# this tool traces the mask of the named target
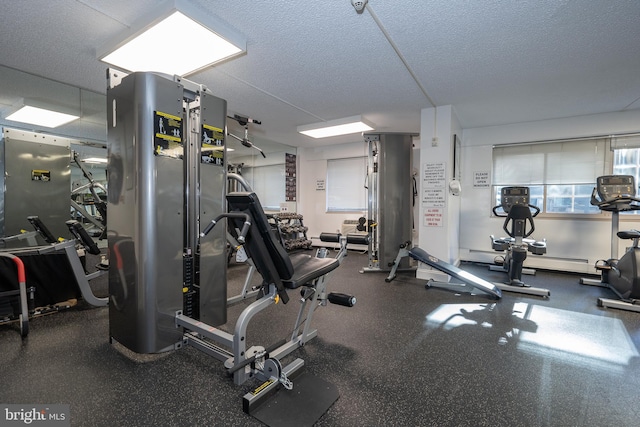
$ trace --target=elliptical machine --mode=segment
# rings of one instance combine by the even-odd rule
[[[619,231],[619,213],[627,211],[640,210],[640,199],[636,197],[636,188],[634,175],[609,175],[597,177],[597,185],[593,190],[591,198],[591,204],[604,211],[612,212],[611,253],[611,259],[597,261],[595,267],[601,274],[601,281],[584,278],[580,279],[581,284],[601,286],[608,287],[618,296],[619,300],[598,298],[598,306],[616,308],[631,311],[640,312],[640,277],[638,269],[640,261],[640,249],[638,245],[640,238],[640,230]],[[632,244],[621,258],[617,260],[618,252],[618,241],[616,238],[632,240]]]
[[[497,238],[491,234],[492,248],[496,251],[506,251],[502,265],[490,266],[490,270],[507,272],[510,281],[506,284],[496,284],[502,290],[546,297],[550,295],[549,289],[531,287],[523,282],[521,278],[523,272],[535,273],[522,267],[528,252],[538,255],[544,255],[546,251],[546,241],[536,241],[528,238],[535,230],[533,219],[541,211],[538,207],[530,204],[530,195],[528,187],[502,187],[501,192],[501,204],[493,207],[494,216],[505,217],[503,228],[509,238]],[[501,208],[503,213],[497,211]]]

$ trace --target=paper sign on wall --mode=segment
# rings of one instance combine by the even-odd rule
[[[426,163],[422,165],[422,202],[425,207],[433,207],[442,208],[446,207],[446,171],[444,162],[438,162],[434,163]]]
[[[429,227],[443,227],[443,222],[444,214],[442,208],[428,208],[424,210],[424,226]]]
[[[490,185],[490,172],[488,171],[474,171],[474,175],[473,186],[476,187],[489,187]]]

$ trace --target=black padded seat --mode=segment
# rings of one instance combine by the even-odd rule
[[[252,224],[246,237],[245,250],[252,259],[256,268],[267,284],[275,284],[279,294],[285,304],[288,300],[285,288],[294,289],[310,283],[338,267],[340,261],[329,258],[318,258],[302,253],[289,255],[278,239],[276,239],[258,198],[253,192],[233,192],[226,195],[230,212],[241,212],[247,214]],[[234,228],[242,229],[245,219],[231,218],[233,226],[231,232],[235,233]]]
[[[295,253],[289,255],[293,266],[294,272],[293,276],[287,280],[282,280],[283,285],[287,288],[291,289],[295,289],[303,285],[311,283],[314,280],[332,271],[339,266],[339,260],[332,258],[319,258],[303,253]]]

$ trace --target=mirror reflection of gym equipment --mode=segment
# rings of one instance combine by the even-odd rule
[[[0,323],[20,322],[22,338],[28,334],[27,319],[54,313],[77,305],[79,301],[97,307],[107,306],[108,298],[94,295],[91,281],[107,274],[106,270],[96,269],[90,273],[86,264],[87,254],[97,256],[102,252],[78,221],[70,219],[71,196],[70,163],[75,154],[70,149],[72,140],[26,131],[4,128],[0,140],[0,186],[4,189],[0,202],[0,248],[6,255],[0,261],[3,267],[0,271],[1,283],[0,296],[19,297],[19,305],[15,299],[0,311]],[[11,260],[20,259],[25,273],[16,275]],[[24,279],[25,293],[19,281],[22,275]]]
[[[233,179],[244,191],[226,193],[228,175],[225,155],[226,101],[216,97],[204,87],[184,79],[173,79],[153,73],[134,73],[129,75],[110,69],[108,94],[109,114],[109,248],[114,260],[110,264],[109,286],[111,298],[109,309],[109,334],[112,342],[140,354],[168,352],[189,345],[221,361],[237,386],[255,377],[264,382],[244,397],[243,409],[269,425],[274,415],[260,405],[275,394],[281,401],[302,396],[316,400],[315,410],[292,412],[291,416],[319,418],[338,397],[338,391],[326,381],[301,372],[305,362],[299,358],[283,366],[284,358],[319,334],[311,325],[315,310],[329,302],[350,307],[355,300],[328,293],[326,287],[329,274],[340,265],[337,259],[316,257],[303,252],[288,254],[275,235],[258,199],[241,177],[232,175]],[[241,245],[263,280],[256,300],[244,308],[231,332],[218,328],[227,323],[227,245],[229,241]],[[289,339],[268,346],[250,345],[247,341],[247,328],[254,317],[272,305],[289,303],[289,291],[301,292],[301,305]],[[131,146],[132,140],[149,142]],[[199,131],[184,134],[189,128]],[[293,387],[295,392],[286,394]]]
[[[640,273],[638,269],[640,260],[640,249],[638,245],[640,234],[639,230],[631,230],[619,231],[619,224],[620,212],[628,212],[640,210],[640,199],[636,197],[636,184],[633,175],[611,175],[598,177],[596,186],[593,190],[590,203],[603,211],[611,212],[611,258],[598,261],[595,266],[596,270],[602,275],[600,280],[584,278],[580,280],[580,284],[602,286],[606,287],[615,293],[618,299],[598,298],[598,306],[640,312]],[[622,257],[618,259],[618,239],[631,242],[631,246],[627,248]]]

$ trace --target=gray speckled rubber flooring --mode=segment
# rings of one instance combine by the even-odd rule
[[[328,289],[357,295],[357,305],[352,308],[330,305],[317,310],[313,318],[320,335],[290,356],[304,358],[307,371],[337,385],[341,397],[316,424],[320,426],[638,426],[640,417],[639,390],[640,314],[600,308],[595,304],[598,296],[614,297],[607,289],[579,285],[579,276],[539,271],[535,277],[525,276],[526,283],[551,289],[550,299],[506,293],[501,301],[436,289],[428,289],[410,273],[401,273],[393,283],[385,283],[386,273],[358,273],[367,262],[366,256],[352,251],[332,277]],[[0,403],[62,403],[71,405],[72,426],[258,426],[262,424],[242,411],[241,397],[258,384],[251,381],[236,387],[219,362],[190,347],[162,355],[133,355],[108,341],[108,308],[91,308],[81,303],[70,310],[31,320],[29,336],[23,343],[15,325],[0,326]],[[248,340],[267,345],[289,335],[298,307],[294,297],[289,304],[272,307],[255,317],[250,326]],[[487,266],[464,264],[460,267],[490,281],[504,281],[504,273],[488,271]],[[244,266],[230,266],[229,281],[242,282]],[[229,309],[230,321],[242,310],[242,304]],[[107,286],[96,282],[96,293],[105,292]]]

